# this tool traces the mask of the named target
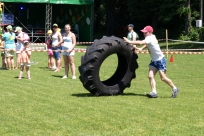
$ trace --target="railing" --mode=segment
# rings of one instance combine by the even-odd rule
[[[45,28],[26,28],[28,29],[23,29],[23,32],[25,32],[29,35],[30,39],[31,42],[34,43],[44,43],[46,39],[47,35],[46,36]],[[72,29],[72,32],[75,33],[77,42],[79,42],[79,31],[78,31],[74,29]],[[61,31],[62,29],[61,33],[65,33],[65,32],[62,28]]]

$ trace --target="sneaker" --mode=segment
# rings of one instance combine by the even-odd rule
[[[69,78],[67,77],[69,76],[65,75],[61,78],[64,79]]]
[[[72,79],[76,79],[76,76],[72,76]]]
[[[157,98],[159,96],[155,93],[153,92],[149,92],[151,93],[147,94],[146,93],[147,97],[152,98]]]
[[[56,68],[56,66],[53,66],[52,69],[55,70]]]
[[[29,80],[31,80],[31,77],[28,77]]]
[[[172,89],[172,96],[170,97],[175,98],[176,98],[178,94],[179,90],[177,87],[176,89]]]

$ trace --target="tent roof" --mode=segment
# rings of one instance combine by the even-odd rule
[[[95,1],[93,0],[2,0],[2,2],[13,2],[18,3],[16,2],[27,3],[44,3],[59,4],[69,4],[84,5],[91,4]]]

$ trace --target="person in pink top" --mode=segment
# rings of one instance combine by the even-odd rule
[[[28,79],[31,79],[30,75],[30,71],[29,66],[30,68],[30,63],[31,49],[29,46],[29,42],[28,41],[24,41],[24,47],[21,52],[20,55],[21,55],[20,58],[21,56],[20,63],[21,65],[19,77],[18,79],[21,79],[22,77],[23,72],[24,68],[25,67],[26,67],[27,75]]]
[[[48,52],[47,50],[48,58],[48,68],[52,69],[56,69],[54,58],[52,48],[52,47],[51,43],[52,45],[51,41],[52,42],[51,38],[52,30],[48,30],[47,34],[48,36],[47,41],[46,39],[47,48]]]

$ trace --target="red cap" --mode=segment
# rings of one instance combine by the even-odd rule
[[[153,32],[153,28],[151,26],[147,26],[142,30],[140,30],[144,33],[148,32],[152,33]]]

